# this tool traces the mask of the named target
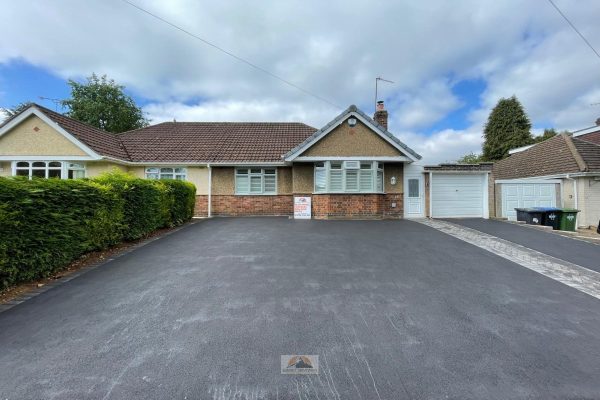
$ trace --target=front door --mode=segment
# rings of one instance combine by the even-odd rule
[[[418,216],[422,215],[422,211],[421,179],[416,177],[407,179],[407,188],[408,192],[407,201],[407,213],[411,215]]]

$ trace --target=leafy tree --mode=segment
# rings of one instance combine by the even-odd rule
[[[33,104],[32,102],[28,101],[20,103],[19,104],[11,108],[0,108],[0,112],[3,116],[5,120],[12,117],[24,110]]]
[[[501,98],[490,114],[484,130],[483,159],[487,161],[493,161],[500,160],[508,156],[508,150],[534,143],[531,133],[531,123],[520,102],[514,95],[509,99]]]
[[[465,155],[458,159],[456,162],[462,164],[477,164],[483,161],[481,156],[482,155],[471,152],[471,153]]]
[[[539,143],[560,134],[561,133],[568,133],[568,131],[565,131],[559,132],[554,128],[546,128],[543,133],[542,135],[534,137],[534,143]]]
[[[147,126],[149,121],[145,118],[142,110],[135,103],[132,98],[124,93],[124,86],[116,84],[114,80],[108,78],[104,75],[99,77],[93,73],[84,84],[69,79],[68,84],[71,88],[71,99],[61,101],[63,106],[68,107],[67,116],[109,132],[118,133]]]

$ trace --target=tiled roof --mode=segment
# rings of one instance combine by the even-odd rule
[[[573,138],[565,134],[561,134],[537,144],[526,150],[513,154],[507,158],[495,163],[493,169],[495,179],[510,179],[530,177],[555,175],[568,173],[589,172],[600,172],[600,146],[582,140],[578,137]]]
[[[316,129],[301,123],[237,123],[167,122],[119,135],[130,156],[131,161],[140,162],[146,161],[165,162],[281,162],[284,154],[311,135]]]
[[[316,140],[324,132],[341,121],[343,119],[349,114],[353,112],[359,115],[378,129],[381,133],[389,138],[400,147],[417,159],[423,158],[418,154],[385,128],[363,112],[355,105],[351,105],[321,129],[315,131],[302,142],[297,144],[295,147],[290,149],[285,156],[290,157]]]
[[[448,163],[439,164],[439,165],[424,166],[424,171],[441,171],[464,172],[468,172],[491,171],[494,163],[488,162],[482,162],[484,163],[472,164]]]
[[[35,105],[39,110],[84,144],[100,155],[107,156],[124,160],[128,160],[128,156],[126,151],[119,139],[116,135],[91,126],[68,117],[38,105]]]
[[[600,172],[600,145],[590,142],[581,139],[577,137],[572,139],[577,151],[580,155],[585,163],[587,167],[587,172]]]
[[[36,104],[36,108],[84,144],[100,155],[133,162],[191,162],[204,163],[213,162],[217,163],[238,162],[281,162],[284,154],[311,135],[316,129],[302,123],[231,123],[173,122],[163,123],[119,134],[110,133],[75,120]]]
[[[578,139],[583,140],[594,143],[600,145],[600,128],[599,126],[598,131],[592,132],[574,137],[574,139]]]

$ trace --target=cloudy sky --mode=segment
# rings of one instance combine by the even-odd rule
[[[53,102],[39,98],[68,98],[66,79],[81,80],[92,73],[105,74],[124,85],[154,123],[175,118],[179,121],[300,121],[319,128],[352,103],[369,113],[373,112],[374,80],[378,75],[395,82],[380,85],[380,99],[385,100],[390,114],[390,130],[431,162],[452,161],[466,153],[480,150],[483,123],[499,98],[515,95],[522,101],[533,122],[535,134],[547,127],[573,130],[592,126],[600,111],[600,91],[600,61],[546,0],[513,1],[509,0],[349,1],[287,1],[253,2],[244,1],[130,0],[147,10],[334,103],[338,108],[301,92],[182,33],[119,0],[88,1],[70,0],[4,1],[0,21],[0,108],[31,100],[54,108]],[[600,9],[597,0],[554,1],[596,48],[600,50]]]

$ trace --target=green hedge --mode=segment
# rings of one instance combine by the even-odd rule
[[[127,174],[114,172],[92,180],[75,180],[7,178],[0,178],[0,289],[17,283],[47,276],[64,267],[78,257],[87,252],[106,248],[121,241],[141,238],[160,228],[178,225],[190,219],[193,214],[195,195],[195,185],[180,181],[153,181],[135,178]]]

